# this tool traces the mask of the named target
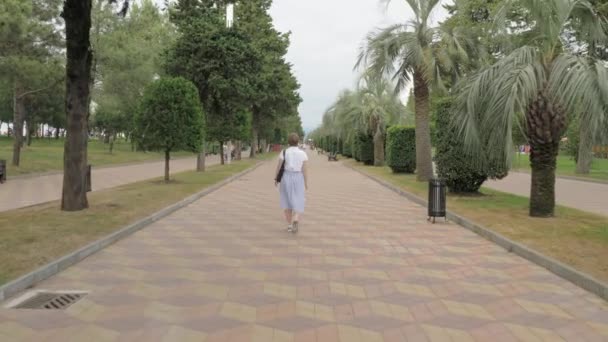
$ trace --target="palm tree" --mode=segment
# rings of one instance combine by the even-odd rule
[[[455,56],[461,61],[466,60],[469,52],[474,46],[474,41],[465,38],[461,31],[455,29],[447,30],[437,27],[430,27],[430,17],[434,10],[440,7],[440,0],[405,0],[416,17],[404,24],[399,24],[374,32],[370,33],[360,54],[356,67],[365,65],[370,73],[378,75],[389,75],[396,80],[395,92],[400,92],[413,80],[415,103],[416,135],[416,157],[417,179],[421,181],[427,181],[433,176],[429,114],[430,85],[435,85],[439,87],[443,87],[442,75],[447,73],[456,76],[460,70],[453,62]],[[380,0],[388,4],[392,0]]]
[[[549,217],[554,215],[555,199],[555,173],[559,144],[566,127],[568,112],[591,127],[601,127],[606,118],[606,110],[608,103],[608,71],[602,61],[590,56],[579,56],[565,46],[561,39],[565,30],[571,30],[574,22],[580,34],[590,37],[590,41],[600,44],[606,41],[604,27],[605,21],[596,14],[589,0],[506,0],[496,15],[496,23],[503,33],[514,35],[509,29],[509,22],[505,19],[516,1],[528,17],[528,27],[517,35],[525,37],[525,45],[514,50],[494,64],[482,70],[462,84],[458,100],[460,107],[456,122],[470,147],[484,145],[502,152],[505,162],[509,161],[512,148],[512,131],[521,128],[531,147],[530,159],[532,171],[532,180],[529,211],[532,217]]]
[[[358,113],[360,113],[360,117],[359,130],[368,133],[373,136],[374,150],[374,166],[383,166],[385,161],[385,141],[386,127],[399,122],[405,112],[405,107],[393,90],[393,86],[384,78],[376,78],[368,75],[362,78],[357,94]]]
[[[346,90],[341,93],[336,101],[325,113],[322,126],[323,132],[328,135],[333,136],[347,143],[351,143],[357,134],[361,133],[366,135],[373,136],[374,150],[374,166],[380,166],[384,165],[385,154],[384,149],[386,126],[399,123],[405,115],[405,107],[393,90],[393,85],[387,80],[366,75],[361,78],[356,91]]]

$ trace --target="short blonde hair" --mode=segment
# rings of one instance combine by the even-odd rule
[[[290,133],[288,137],[288,142],[289,146],[298,146],[300,138],[299,138],[298,134],[294,133]]]

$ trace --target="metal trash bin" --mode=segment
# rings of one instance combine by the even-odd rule
[[[446,212],[446,185],[444,181],[439,179],[433,179],[429,181],[428,211],[428,221],[432,221],[435,224],[435,218],[440,217],[444,217],[447,221]]]
[[[91,174],[91,170],[92,166],[90,164],[87,166],[86,183],[86,192],[90,192],[92,191]]]
[[[6,160],[0,160],[0,184],[4,183],[6,180],[6,175],[7,171],[6,164]]]

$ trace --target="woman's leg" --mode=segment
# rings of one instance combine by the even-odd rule
[[[298,222],[299,220],[299,218],[300,214],[294,211],[292,215],[292,218],[293,222]]]
[[[286,221],[290,226],[292,223],[293,217],[293,213],[291,209],[285,209],[284,212]]]

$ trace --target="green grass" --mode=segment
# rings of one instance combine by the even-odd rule
[[[122,227],[152,214],[157,211],[219,182],[252,166],[258,161],[275,157],[277,155],[270,153],[253,160],[247,159],[222,166],[218,165],[209,167],[205,173],[187,172],[172,175],[172,182],[166,184],[158,179],[135,183],[103,191],[95,192],[89,195],[90,209],[78,212],[62,212],[58,210],[60,202],[52,202],[32,207],[0,213],[0,278],[0,285],[18,277],[113,232]]]
[[[601,216],[569,208],[557,206],[555,218],[542,219],[528,217],[528,198],[483,188],[480,194],[465,196],[448,194],[447,204],[448,209],[458,214],[514,240],[530,247],[604,281],[608,281],[608,217]],[[345,163],[373,176],[383,179],[400,188],[424,199],[428,196],[428,184],[417,182],[414,175],[393,174],[389,168],[364,166],[351,160],[344,160]]]
[[[6,137],[0,137],[0,159],[7,159],[8,173],[9,176],[56,171],[61,171],[63,168],[63,157],[64,141],[52,139],[34,139],[31,146],[23,146],[21,153],[21,163],[20,167],[15,167],[11,166],[13,144],[13,140]],[[132,152],[130,143],[121,140],[115,143],[113,153],[109,154],[109,145],[103,143],[98,140],[94,139],[89,142],[88,153],[88,158],[91,165],[98,166],[157,160],[163,159],[161,153],[150,152],[146,153],[142,152]],[[177,157],[184,156],[191,156],[194,154],[183,152],[178,152],[173,155]]]
[[[591,168],[590,174],[586,175],[576,174],[576,164],[573,158],[569,156],[559,155],[557,161],[557,175],[579,177],[608,182],[608,159],[604,159],[594,158]],[[515,155],[513,162],[513,170],[530,172],[530,168],[529,157],[526,155]]]

